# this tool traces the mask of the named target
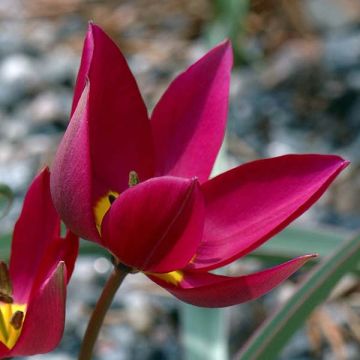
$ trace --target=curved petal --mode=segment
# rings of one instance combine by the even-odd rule
[[[104,219],[102,229],[106,247],[116,255],[122,263],[140,270],[155,272],[167,272],[186,265],[192,257],[200,241],[203,229],[204,211],[203,199],[197,179],[186,179],[171,177],[160,177],[151,179],[135,186],[126,191],[117,198]]]
[[[153,176],[153,150],[151,130],[146,108],[135,80],[121,52],[111,39],[97,26],[90,23],[87,37],[85,43],[85,56],[81,67],[78,81],[83,83],[85,75],[81,74],[89,67],[87,75],[90,83],[88,122],[90,141],[90,150],[92,165],[92,176],[96,182],[93,197],[103,196],[110,190],[121,192],[127,188],[129,172],[136,171],[142,181]],[[87,53],[87,48],[92,49],[91,58]]]
[[[130,71],[122,54],[109,37],[96,25],[90,24],[84,47],[83,55],[74,96],[73,115],[55,159],[53,170],[52,192],[56,208],[67,225],[73,232],[85,238],[101,243],[94,219],[94,208],[100,199],[110,191],[121,192],[127,188],[129,172],[136,171],[142,181],[153,175],[154,160],[151,130],[146,109],[133,76]]]
[[[244,255],[259,246],[282,229],[311,206],[322,194],[339,173],[349,164],[340,157],[328,155],[288,155],[275,158],[256,161],[242,165],[211,180],[202,186],[206,207],[205,223],[203,240],[196,254],[194,262],[189,266],[194,268],[213,269],[228,263]]]
[[[25,198],[22,211],[14,229],[10,261],[10,273],[17,301],[21,301],[27,298],[31,289],[32,285],[46,255],[47,248],[59,237],[60,225],[60,219],[56,212],[51,199],[49,182],[50,176],[48,169],[44,169],[34,180],[30,186]]]
[[[89,104],[89,83],[87,83],[71,121],[60,144],[52,166],[50,183],[52,198],[56,209],[67,226],[75,233],[81,237],[95,241],[100,242],[100,238],[95,224],[92,195],[93,191],[92,166],[91,161],[89,135],[88,122]]]
[[[153,281],[167,290],[179,299],[193,305],[205,307],[224,307],[234,305],[255,299],[265,294],[285,280],[303,265],[307,261],[317,255],[308,255],[299,257],[277,266],[253,274],[235,277],[230,277],[197,271],[185,271],[181,282],[177,285],[172,284],[161,279],[153,275],[148,275]]]
[[[232,54],[230,42],[224,42],[213,49],[206,55],[174,80],[162,97],[153,112],[151,121],[153,133],[156,157],[156,175],[162,175],[166,174],[183,177],[198,177],[201,182],[207,181],[223,139],[227,116],[230,75],[232,64]]]
[[[65,265],[62,261],[57,267],[54,272],[48,280],[37,292],[28,305],[23,327],[19,340],[11,352],[8,356],[17,356],[30,355],[49,352],[57,346],[61,339],[63,333],[65,317],[66,285],[66,278],[67,278]]]

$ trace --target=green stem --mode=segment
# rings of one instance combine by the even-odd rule
[[[81,347],[79,356],[78,360],[90,360],[92,357],[93,350],[100,330],[104,320],[106,314],[118,289],[123,281],[125,277],[128,273],[124,268],[115,267],[107,282],[99,299],[93,312],[87,327]]]

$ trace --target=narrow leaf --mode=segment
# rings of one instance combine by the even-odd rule
[[[344,242],[337,248],[335,252],[314,268],[307,278],[287,303],[280,308],[260,327],[239,352],[235,356],[234,360],[248,360],[265,359],[269,360],[276,359],[278,354],[296,331],[301,326],[312,311],[326,299],[332,289],[342,276],[356,267],[360,258],[360,234],[355,237]]]
[[[312,228],[293,226],[289,226],[273,238],[251,253],[247,256],[263,259],[267,262],[273,258],[275,259],[275,263],[288,260],[295,257],[303,255],[305,253],[319,253],[320,259],[331,254],[334,248],[344,239],[349,237],[350,232],[338,229],[339,228]]]

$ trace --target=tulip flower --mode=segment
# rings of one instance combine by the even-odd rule
[[[66,225],[78,235],[106,247],[120,262],[135,271],[142,271],[151,279],[183,301],[196,305],[210,307],[228,306],[253,299],[264,294],[288,277],[314,255],[302,256],[275,267],[252,274],[235,277],[219,276],[210,272],[247,254],[265,242],[309,208],[322,194],[347,163],[338,156],[324,155],[289,155],[247,163],[209,180],[210,173],[223,139],[226,121],[232,55],[229,41],[218,45],[174,80],[155,107],[150,119],[134,78],[121,52],[108,36],[97,25],[89,24],[75,90],[71,120],[59,148],[52,168],[51,191],[55,206]]]
[[[14,229],[9,268],[4,261],[0,261],[0,358],[30,355],[49,352],[56,347],[62,336],[64,326],[66,286],[72,272],[78,248],[78,238],[69,232],[65,238],[60,238],[60,220],[52,204],[49,185],[50,175],[46,168],[39,174],[30,187],[25,198],[23,209]]]

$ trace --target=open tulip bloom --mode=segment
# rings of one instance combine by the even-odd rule
[[[60,237],[60,220],[53,206],[50,194],[49,182],[50,178],[49,172],[45,168],[33,182],[28,191],[20,217],[15,226],[10,257],[9,270],[5,262],[0,261],[0,358],[29,355],[48,352],[55,348],[61,339],[64,326],[66,286],[73,269],[78,247],[78,238],[69,232],[65,238]]]
[[[106,248],[124,265],[134,271],[142,271],[152,280],[183,301],[199,306],[220,307],[241,303],[263,295],[292,274],[314,255],[305,255],[257,273],[235,277],[217,275],[210,272],[251,252],[285,227],[313,204],[347,164],[341,157],[330,155],[290,155],[255,161],[240,166],[209,180],[209,176],[224,136],[227,112],[232,53],[229,42],[221,43],[175,79],[155,107],[150,120],[136,83],[121,52],[107,35],[96,25],[90,23],[85,43],[75,91],[71,121],[58,150],[52,169],[51,180],[51,191],[55,207],[66,224],[73,232]]]

